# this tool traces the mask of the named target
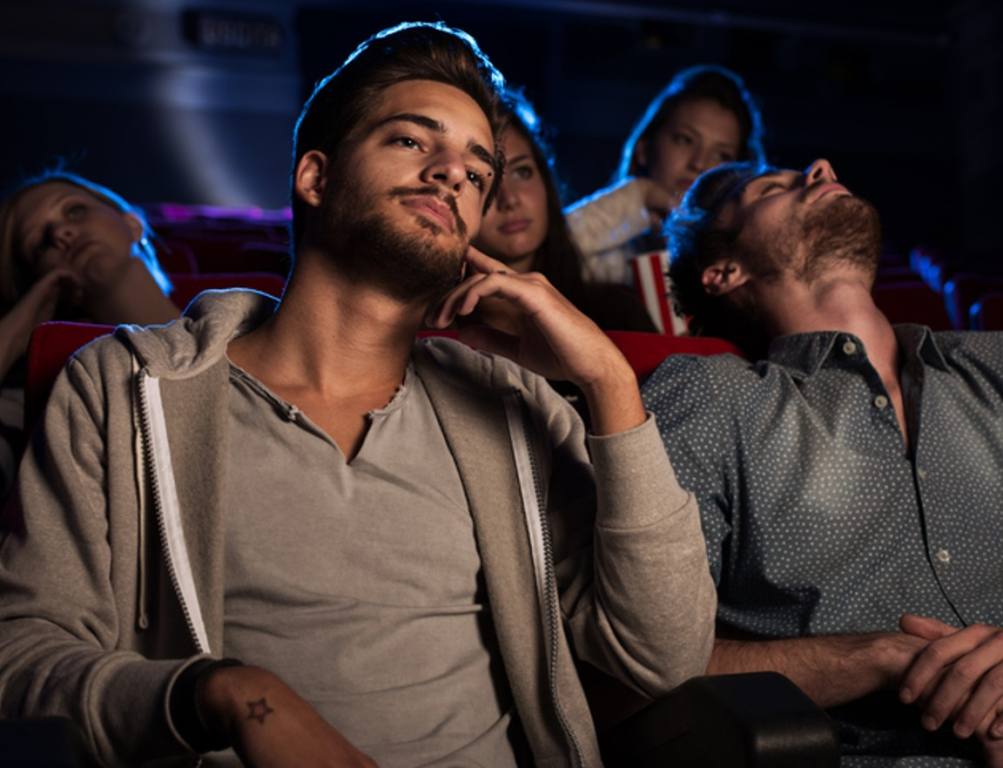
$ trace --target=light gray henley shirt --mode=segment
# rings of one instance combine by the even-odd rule
[[[369,413],[369,427],[360,450],[350,464],[334,441],[308,418],[241,369],[231,365],[230,413],[232,436],[227,481],[224,653],[276,672],[344,736],[383,766],[515,766],[518,725],[494,638],[471,517],[456,466],[419,377],[409,365],[404,383],[387,407]]]

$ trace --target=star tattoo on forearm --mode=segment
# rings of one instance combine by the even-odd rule
[[[249,712],[247,720],[256,720],[262,725],[269,714],[273,714],[275,710],[269,706],[265,698],[263,697],[256,701],[247,701]]]

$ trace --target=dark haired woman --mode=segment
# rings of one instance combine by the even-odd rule
[[[582,277],[582,257],[570,236],[562,211],[558,183],[553,167],[553,157],[543,137],[540,121],[530,105],[520,94],[510,92],[505,96],[509,122],[501,140],[506,159],[505,171],[495,200],[484,217],[480,231],[474,243],[476,247],[519,272],[536,271],[541,273],[568,299],[605,330],[631,330],[654,331],[654,326],[643,305],[632,290],[626,286],[586,283]]]

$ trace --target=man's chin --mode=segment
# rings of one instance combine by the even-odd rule
[[[806,265],[806,276],[817,276],[833,263],[852,264],[872,273],[876,272],[880,255],[881,239],[880,219],[873,205],[859,197],[846,195],[836,195],[805,221],[804,234],[809,246],[809,261]]]
[[[372,285],[401,301],[410,302],[429,301],[443,294],[455,285],[460,275],[468,244],[440,227],[419,226],[415,223],[418,217],[409,217],[404,221],[375,214],[364,218],[336,217],[326,222],[320,240],[325,244],[338,268],[358,284]]]

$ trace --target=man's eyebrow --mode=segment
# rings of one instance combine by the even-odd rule
[[[414,113],[398,113],[389,116],[379,121],[373,126],[374,130],[394,122],[410,122],[444,135],[448,131],[442,123],[427,116]],[[468,151],[487,164],[496,171],[496,162],[494,156],[482,146],[471,140],[467,146]]]
[[[468,151],[491,167],[493,171],[497,171],[497,163],[496,159],[489,151],[479,144],[472,140],[467,145]]]
[[[742,198],[745,198],[755,184],[759,187],[759,183],[762,182],[780,177],[789,172],[782,169],[776,169],[755,177],[747,183],[741,195]]]
[[[440,122],[424,115],[413,113],[398,113],[389,116],[376,123],[373,127],[375,129],[394,122],[411,122],[439,133],[446,133],[445,126]]]

